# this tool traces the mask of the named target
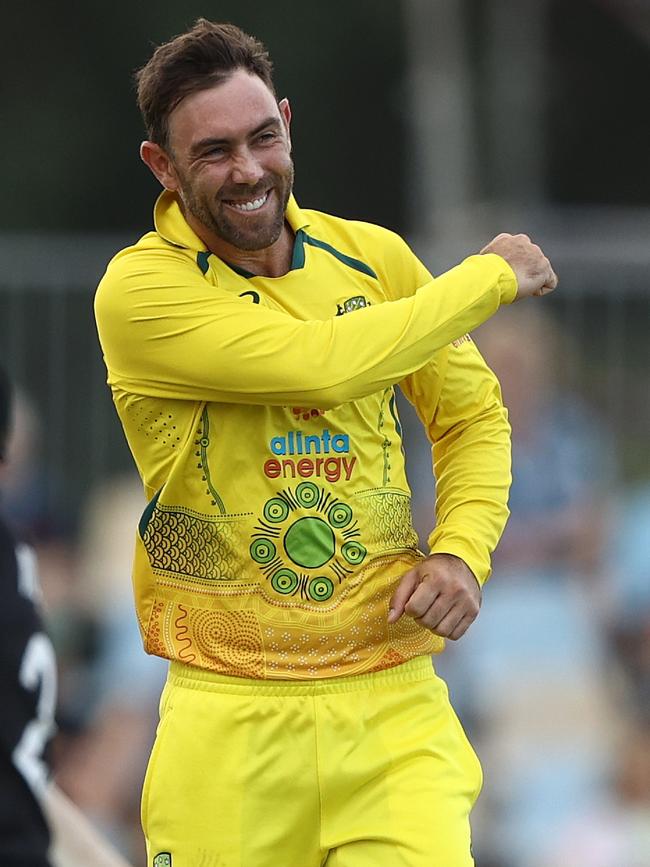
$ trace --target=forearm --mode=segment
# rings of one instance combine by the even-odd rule
[[[436,478],[436,526],[429,539],[431,553],[448,553],[456,555],[465,561],[481,584],[489,578],[491,556],[501,536],[509,514],[507,500],[511,477],[509,428],[504,408],[495,405],[484,412],[470,424],[452,429],[434,444],[434,463]]]
[[[132,867],[101,835],[78,808],[54,783],[50,783],[44,794],[43,805],[51,830],[52,842],[50,857],[54,867],[128,867]]]
[[[468,339],[451,346],[439,353],[434,362],[407,379],[401,386],[414,405],[433,445],[433,460],[436,483],[436,526],[429,538],[431,552],[453,554],[464,560],[482,584],[490,574],[490,557],[501,535],[508,516],[507,501],[511,477],[510,429],[497,380],[485,363],[472,341]]]

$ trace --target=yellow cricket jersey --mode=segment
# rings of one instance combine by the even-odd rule
[[[466,334],[516,295],[516,278],[507,263],[497,255],[472,256],[434,281],[400,237],[380,227],[300,209],[291,198],[286,217],[295,234],[292,269],[280,278],[247,275],[211,254],[186,223],[174,194],[164,192],[155,208],[155,230],[113,258],[98,289],[95,305],[98,329],[115,404],[149,500],[136,535],[134,582],[138,617],[147,652],[225,674],[257,678],[317,678],[374,671],[441,649],[443,641],[405,615],[393,625],[387,624],[388,602],[400,576],[421,559],[411,521],[410,500],[393,386],[397,381],[414,404],[432,442],[437,483],[437,525],[430,538],[431,551],[460,555],[482,583],[488,576],[490,556],[505,524],[510,477],[509,430],[497,383]]]

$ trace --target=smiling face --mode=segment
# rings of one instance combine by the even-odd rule
[[[286,206],[292,189],[293,173],[289,132],[290,110],[286,99],[277,104],[272,93],[258,76],[239,68],[224,82],[189,95],[174,109],[169,118],[169,152],[150,142],[144,142],[141,151],[143,158],[165,187],[177,193],[184,208],[186,219],[213,252],[219,253],[230,248],[243,251],[257,251],[267,249],[277,242],[283,231]]]

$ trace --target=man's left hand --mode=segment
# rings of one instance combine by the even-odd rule
[[[431,555],[403,575],[391,599],[388,623],[394,623],[405,613],[422,625],[442,637],[456,640],[464,634],[479,613],[482,595],[481,588],[472,572],[462,559],[453,555],[440,553]]]

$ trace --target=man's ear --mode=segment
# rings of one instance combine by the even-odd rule
[[[151,141],[145,140],[140,147],[140,154],[141,158],[165,189],[175,191],[179,189],[178,177],[171,159],[165,150],[157,144]]]
[[[278,104],[279,111],[282,117],[285,128],[290,150],[291,148],[290,126],[291,120],[291,110],[289,101],[287,98],[283,98]]]

